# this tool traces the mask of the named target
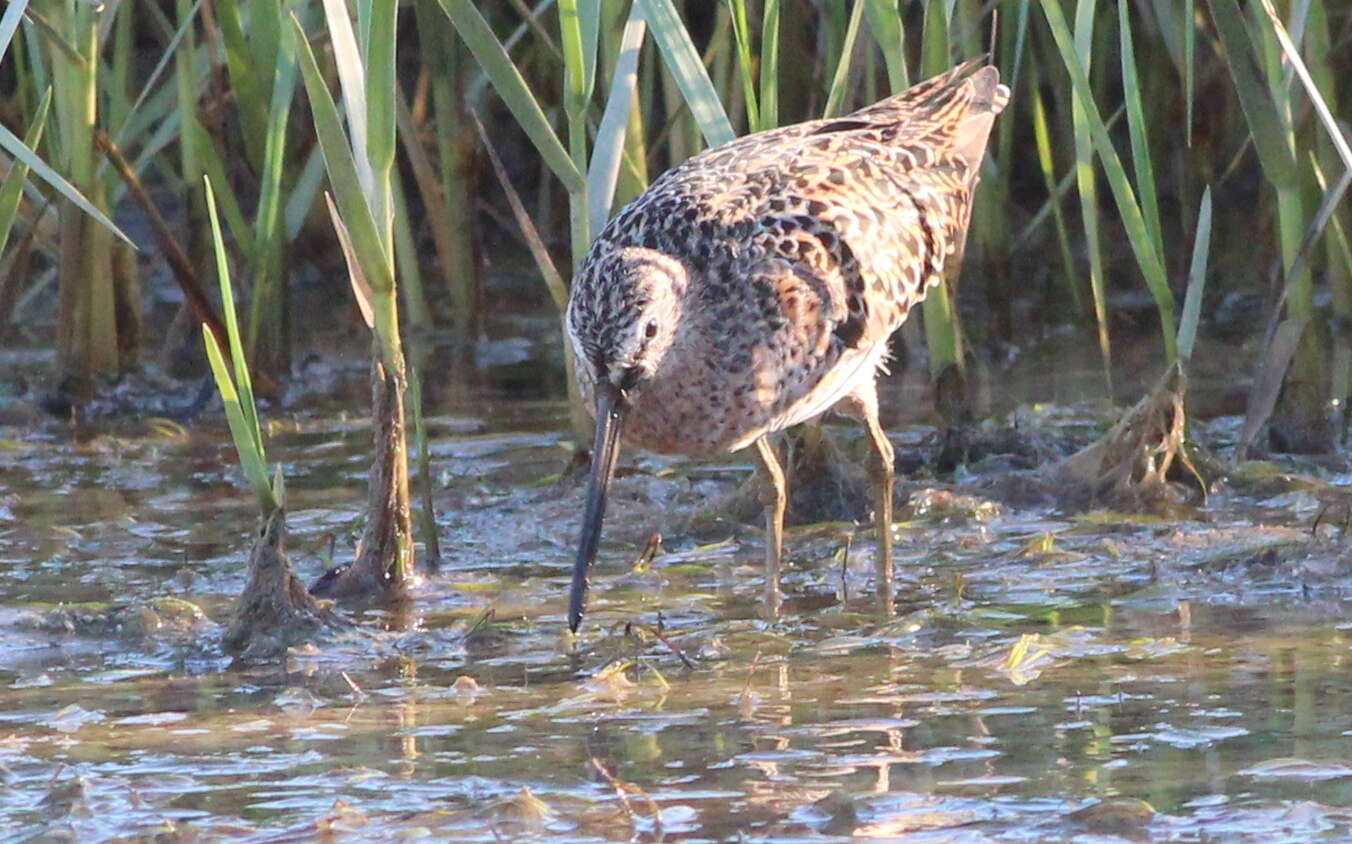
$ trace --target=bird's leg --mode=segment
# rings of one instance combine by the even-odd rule
[[[765,543],[765,611],[767,618],[773,619],[778,617],[782,600],[779,585],[782,554],[784,521],[787,504],[787,490],[784,472],[768,436],[761,436],[755,443],[757,455],[766,480],[761,492],[761,501],[765,509],[766,532]]]
[[[876,394],[872,388],[864,394],[847,397],[838,408],[864,423],[874,451],[874,459],[871,473],[874,487],[874,516],[876,535],[875,573],[877,584],[877,600],[880,613],[889,617],[893,612],[895,593],[893,566],[893,534],[894,449],[879,421]]]

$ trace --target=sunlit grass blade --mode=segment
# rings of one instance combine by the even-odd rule
[[[856,2],[853,7],[842,46],[839,60],[836,67],[823,111],[822,117],[829,118],[840,114],[849,86],[850,70],[858,34],[865,10],[869,4],[864,2]]]
[[[502,45],[471,0],[438,0],[501,98],[548,165],[570,192],[583,189],[584,177],[557,136],[534,95]]]
[[[68,181],[51,167],[27,145],[2,124],[0,124],[0,145],[11,155],[83,212],[132,248],[137,248],[134,242],[102,212]]]
[[[893,93],[899,92],[909,87],[909,79],[904,50],[904,31],[897,0],[866,0],[866,10],[869,28],[882,51],[887,71],[889,86]]]
[[[950,59],[949,15],[952,8],[952,3],[932,2],[925,4],[922,34],[921,73],[922,78],[929,78],[948,70],[951,64]]]
[[[1279,188],[1292,184],[1296,177],[1295,161],[1286,140],[1286,134],[1268,86],[1255,66],[1252,45],[1244,26],[1244,20],[1234,0],[1210,0],[1209,7],[1216,30],[1225,51],[1225,63],[1235,83],[1235,90],[1249,125],[1250,136],[1269,181]]]
[[[299,22],[293,15],[302,74],[310,103],[317,135],[340,212],[351,236],[354,248],[368,274],[367,279],[375,289],[385,292],[394,290],[392,270],[386,260],[385,246],[371,208],[367,204],[365,191],[334,100],[323,79],[308,41]]]
[[[1188,277],[1188,284],[1179,324],[1178,345],[1180,360],[1188,363],[1192,357],[1205,286],[1212,228],[1212,209],[1211,190],[1209,185],[1204,191],[1200,205]]]
[[[761,38],[759,114],[762,127],[766,129],[777,127],[779,123],[779,88],[780,0],[765,0],[762,12],[762,34]]]
[[[0,184],[0,255],[4,252],[21,201],[24,184],[28,174],[28,168],[20,162],[14,162]],[[36,148],[40,143],[45,126],[52,97],[51,89],[47,89],[33,117],[24,140],[30,148]]]
[[[1156,185],[1147,132],[1147,120],[1142,104],[1139,75],[1137,71],[1136,56],[1127,3],[1118,5],[1121,71],[1132,155],[1133,168],[1140,197],[1142,214],[1158,255],[1163,256],[1165,252],[1159,212]]]
[[[4,56],[7,51],[13,36],[28,7],[28,0],[10,0],[7,5],[4,14],[0,16],[0,59]]]
[[[367,86],[365,69],[345,0],[323,0],[323,7],[330,36],[330,43],[339,80],[340,93],[344,101],[353,160],[364,191],[370,191],[374,186],[369,157],[367,153],[368,134],[367,123],[369,117],[366,99]]]
[[[736,136],[724,108],[722,102],[696,49],[671,0],[634,0],[642,9],[668,69],[680,90],[707,143],[714,146],[730,141]]]
[[[737,50],[739,75],[741,80],[749,130],[754,133],[764,128],[761,122],[753,65],[749,26],[747,18],[746,0],[729,0],[731,8],[731,18]]]
[[[619,51],[612,74],[611,88],[597,133],[587,176],[589,209],[592,232],[599,232],[610,216],[635,95],[639,55],[646,32],[646,23],[640,14],[631,13],[623,31]]]
[[[1048,204],[1054,217],[1056,232],[1064,269],[1063,280],[1070,293],[1077,317],[1081,312],[1081,295],[1076,278],[1075,265],[1061,203],[1061,188],[1056,177],[1051,141],[1041,90],[1035,84],[1032,88],[1033,104],[1033,126],[1039,161],[1048,193]],[[1018,239],[1026,240],[1026,236]]]
[[[1273,9],[1270,0],[1261,0],[1262,6],[1267,15],[1285,56],[1303,85],[1314,109],[1335,147],[1346,168],[1352,171],[1352,151],[1345,136],[1332,114],[1327,102],[1312,78],[1298,50]]]
[[[1076,158],[1075,171],[1080,202],[1081,217],[1089,260],[1089,278],[1105,382],[1108,392],[1112,393],[1111,359],[1111,339],[1108,329],[1105,278],[1096,172],[1094,166],[1093,137],[1086,108],[1071,92],[1071,103],[1073,134]],[[1080,3],[1076,8],[1074,43],[1079,59],[1087,65],[1091,63],[1095,3]]]
[[[232,374],[224,359],[218,339],[204,322],[201,326],[208,359],[225,408],[227,419],[245,476],[265,513],[270,512],[279,506],[268,478],[265,453],[255,407],[251,379],[242,352],[243,346],[235,313],[229,268],[209,177],[204,181],[227,338],[234,364]]]
[[[378,2],[371,4],[369,32],[363,34],[365,48],[362,66],[365,73],[367,120],[366,152],[377,183],[375,189],[368,192],[368,202],[385,239],[387,252],[392,252],[392,207],[390,182],[397,149],[396,137],[395,96],[397,88],[395,52],[398,2]]]
[[[222,303],[223,318],[234,371],[234,380],[243,405],[243,414],[254,443],[261,449],[261,432],[257,421],[252,384],[237,320],[230,273],[225,251],[210,178],[204,177],[204,182],[208,213],[212,229],[215,262]]]
[[[1130,182],[1094,100],[1086,71],[1078,55],[1057,0],[1043,0],[1042,7],[1063,61],[1071,77],[1073,93],[1084,109],[1096,152],[1101,161],[1134,255],[1159,310],[1166,357],[1171,363],[1177,359],[1177,354],[1173,296],[1165,272],[1162,257],[1156,250]]]
[[[578,0],[559,0],[560,40],[564,58],[564,110],[568,125],[568,148],[575,168],[584,175],[588,170],[588,114],[594,86],[594,65],[599,27],[599,4],[595,2],[582,3]],[[573,261],[575,265],[581,260],[592,239],[588,181],[585,176],[577,188],[569,190],[570,231]]]
[[[363,321],[369,329],[375,330],[375,312],[373,303],[375,296],[364,274],[361,260],[355,249],[349,232],[330,193],[325,192],[326,205],[348,269],[350,285]]]

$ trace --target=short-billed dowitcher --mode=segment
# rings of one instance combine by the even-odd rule
[[[620,439],[657,452],[711,457],[752,446],[769,481],[766,498],[766,593],[776,606],[787,486],[768,435],[834,409],[865,423],[875,455],[874,481],[879,587],[883,601],[891,601],[893,449],[879,422],[875,378],[886,359],[889,337],[944,273],[945,261],[965,240],[974,188],[992,125],[1010,96],[995,68],[970,62],[845,117],[813,121],[743,137],[701,153],[666,173],[620,212],[598,236],[574,276],[566,322],[584,400],[594,408],[596,423],[592,469],[570,600],[569,628],[578,629]]]

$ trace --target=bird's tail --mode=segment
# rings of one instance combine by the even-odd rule
[[[944,73],[921,82],[901,93],[859,111],[846,119],[864,119],[874,123],[891,123],[900,127],[895,139],[901,143],[920,141],[930,149],[949,149],[961,155],[974,169],[984,153],[995,118],[1008,104],[1011,91],[1000,82],[998,69],[988,64],[985,56],[967,61]]]
[[[1008,87],[1000,83],[998,70],[993,66],[983,66],[960,84],[969,90],[969,98],[965,113],[960,117],[954,130],[952,149],[971,165],[974,171],[984,155],[994,120],[1008,104],[1010,96]]]

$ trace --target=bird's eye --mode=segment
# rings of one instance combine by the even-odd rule
[[[658,324],[656,320],[650,320],[647,324],[644,332],[646,338],[651,339],[657,334],[658,328]]]

